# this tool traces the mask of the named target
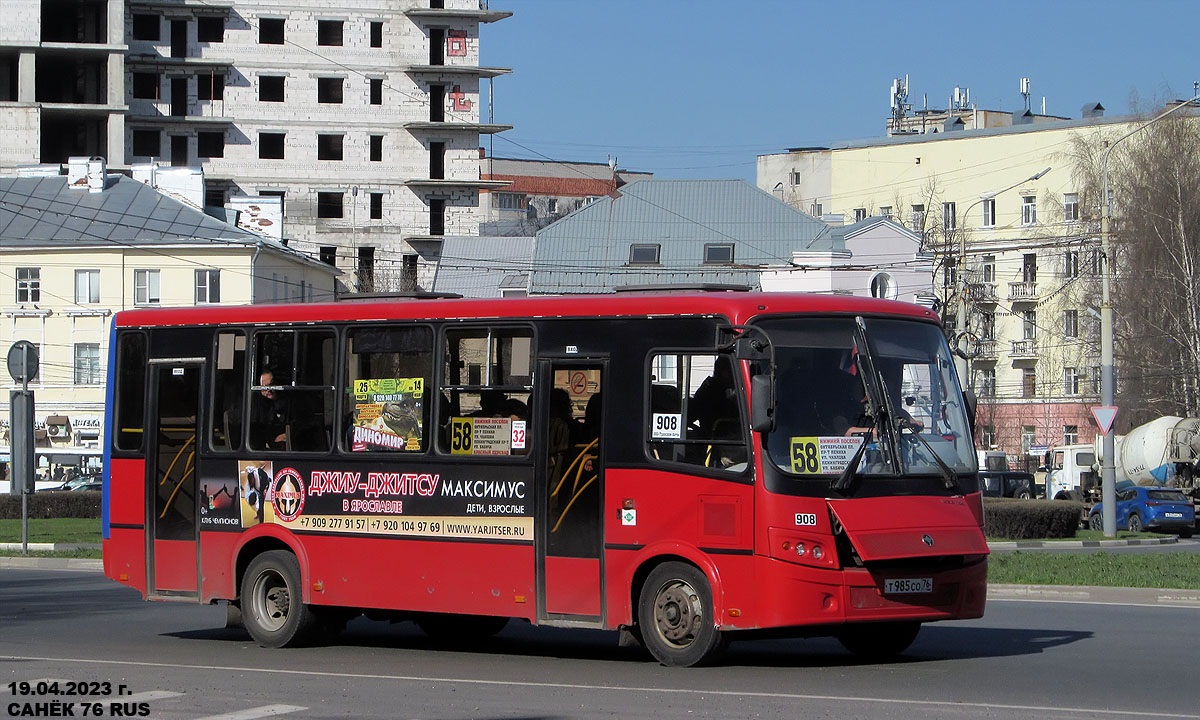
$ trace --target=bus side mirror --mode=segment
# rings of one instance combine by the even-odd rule
[[[769,375],[755,375],[751,380],[751,429],[758,432],[769,432],[773,430],[775,425],[775,407],[773,381]]]
[[[977,397],[973,390],[968,389],[963,392],[963,396],[967,413],[969,426],[972,437],[974,437],[976,428],[976,416],[978,401]]]

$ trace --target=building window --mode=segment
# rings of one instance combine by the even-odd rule
[[[344,21],[338,20],[318,20],[317,41],[318,46],[343,46],[343,33]]]
[[[995,312],[991,311],[981,311],[980,334],[980,338],[986,340],[996,340],[996,319]]]
[[[1021,211],[1021,221],[1022,225],[1031,225],[1036,223],[1036,196],[1028,195],[1030,196],[1022,196]]]
[[[1022,281],[1026,283],[1032,283],[1037,281],[1037,257],[1036,253],[1028,253],[1023,255],[1022,272]]]
[[[161,139],[160,131],[156,130],[133,130],[132,134],[133,146],[133,153],[135,156],[158,157],[161,153]]]
[[[206,77],[200,74],[197,78],[197,84],[198,100],[217,101],[223,100],[223,92],[225,85],[225,74],[211,73]]]
[[[370,292],[374,291],[375,247],[366,246],[358,248],[358,263],[357,267],[358,285],[358,292]]]
[[[370,210],[370,219],[379,220],[383,219],[383,202],[384,194],[380,192],[373,192],[369,194]]]
[[[1078,311],[1074,309],[1069,309],[1064,311],[1063,333],[1066,338],[1074,338],[1078,337]]]
[[[225,29],[223,16],[213,16],[199,15],[197,18],[197,42],[218,43],[222,43]]]
[[[495,194],[496,205],[499,209],[510,210],[521,210],[525,209],[527,203],[525,194],[521,193],[512,193],[500,192]]]
[[[95,304],[100,302],[100,274],[98,269],[75,270],[75,304]]]
[[[819,218],[823,213],[823,207],[821,203],[812,203],[810,206],[810,215]]]
[[[371,78],[369,81],[370,105],[382,105],[383,79],[381,78]]]
[[[161,24],[159,16],[151,14],[133,14],[132,19],[132,32],[134,40],[153,41],[158,41],[160,38],[160,30]]]
[[[1064,275],[1068,278],[1077,278],[1080,274],[1080,251],[1076,250],[1066,250],[1064,256]]]
[[[432,236],[442,236],[445,234],[446,212],[446,200],[443,198],[431,198],[429,201],[429,234]]]
[[[317,79],[318,83],[318,102],[328,104],[341,104],[343,101],[343,90],[344,78],[338,77],[321,77]]]
[[[1097,395],[1101,394],[1102,390],[1102,375],[1100,366],[1091,366],[1091,388],[1092,394]]]
[[[1036,310],[1027,310],[1022,312],[1023,330],[1023,338],[1026,340],[1032,340],[1036,339]]]
[[[1073,222],[1079,220],[1079,206],[1078,193],[1064,193],[1063,199],[1064,217],[1064,222]]]
[[[100,372],[99,343],[75,343],[74,348],[74,385],[94,385],[104,383]]]
[[[197,133],[197,156],[203,158],[223,158],[224,154],[225,138],[223,131],[201,131]]]
[[[317,192],[317,218],[323,218],[332,219],[344,217],[343,204],[344,193],[340,192]]]
[[[954,287],[957,283],[957,261],[955,257],[949,256],[946,263],[943,268],[943,282],[945,287]]]
[[[225,189],[218,183],[206,183],[207,186],[205,190],[204,205],[207,207],[223,207],[225,203]]]
[[[983,425],[981,429],[980,438],[981,447],[988,449],[996,447],[996,430],[994,425]]]
[[[995,266],[996,260],[994,255],[986,255],[982,257],[982,281],[986,283],[994,283],[996,279]]]
[[[434,179],[445,179],[445,164],[446,142],[429,142],[429,178]]]
[[[134,271],[135,305],[159,304],[161,300],[160,287],[160,270],[139,269]]]
[[[278,132],[259,132],[258,137],[259,151],[258,155],[260,159],[285,159],[285,143],[286,133]]]
[[[547,201],[547,213],[554,214],[558,212],[558,198],[549,198]]]
[[[134,72],[132,75],[132,93],[134,98],[139,99],[152,99],[157,100],[159,96],[159,75],[156,73]]]
[[[20,267],[16,269],[16,299],[18,303],[35,303],[40,302],[40,268]]]
[[[1064,367],[1063,372],[1063,380],[1064,384],[1063,389],[1065,395],[1071,396],[1078,395],[1080,391],[1080,376],[1077,367]]]
[[[370,161],[374,162],[378,162],[382,161],[383,149],[383,142],[384,136],[380,135],[371,135],[369,141],[370,145],[369,152]]]
[[[910,211],[910,221],[911,229],[918,232],[923,229],[925,214],[925,206],[922,204],[912,204]]]
[[[706,244],[704,247],[704,264],[732,264],[734,261],[734,244]]]
[[[896,299],[897,295],[897,289],[895,281],[891,275],[885,272],[879,272],[872,277],[870,283],[870,291],[872,297],[886,299]]]
[[[996,210],[994,198],[988,198],[982,201],[982,227],[995,227],[996,223]]]
[[[880,212],[881,216],[890,219],[893,217],[893,210],[892,206],[884,206],[880,208]]]
[[[995,368],[981,368],[979,371],[979,381],[980,395],[986,397],[990,397],[995,395],[996,387],[996,373]]]
[[[1022,397],[1027,398],[1032,398],[1036,396],[1036,369],[1031,367],[1022,368]]]
[[[281,18],[259,18],[259,44],[271,44],[282,45],[285,41],[285,20]]]
[[[956,229],[956,204],[953,202],[943,202],[943,230],[948,232]]]
[[[264,102],[285,102],[285,76],[259,76],[259,101]]]
[[[854,222],[859,222],[865,220],[867,216],[867,212],[865,208],[856,208],[853,212]]]
[[[319,258],[322,263],[336,267],[337,250],[337,246],[321,246],[319,249]]]
[[[343,160],[343,135],[339,134],[318,134],[317,138],[318,142],[318,160],[339,161]]]
[[[1074,445],[1079,443],[1078,425],[1063,425],[1063,445]]]
[[[370,24],[370,48],[382,48],[383,42],[383,21],[372,21]]]
[[[1021,446],[1023,454],[1028,454],[1033,446],[1036,444],[1036,426],[1026,425],[1021,427]]]
[[[789,184],[793,186],[797,186],[801,184],[801,173],[796,170],[791,170],[789,174]]]
[[[202,269],[195,271],[195,304],[220,303],[220,269]]]
[[[634,265],[650,265],[659,264],[660,260],[660,244],[632,244],[630,247],[630,255],[629,264]]]

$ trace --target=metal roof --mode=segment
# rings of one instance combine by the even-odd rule
[[[532,258],[533,238],[528,236],[449,236],[444,239],[432,284],[432,291],[456,293],[465,297],[488,298],[501,297],[501,289],[527,288],[528,274]]]
[[[789,206],[743,180],[680,180],[646,179],[630,183],[612,195],[601,198],[537,232],[534,246],[530,290],[534,293],[607,292],[620,285],[721,282],[758,286],[762,269],[788,267],[793,250],[831,249],[830,226]],[[704,264],[705,244],[733,245],[734,264]],[[630,264],[632,245],[658,245],[658,264]]]
[[[135,243],[139,245],[172,244],[202,240],[251,245],[265,244],[285,249],[282,244],[212,217],[198,209],[162,194],[150,186],[121,175],[109,174],[103,191],[94,193],[84,189],[68,189],[66,176],[0,178],[0,244],[10,247],[19,246],[48,248],[114,244],[123,245]]]

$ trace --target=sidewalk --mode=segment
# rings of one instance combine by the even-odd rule
[[[1178,543],[1179,537],[1173,535],[1157,538],[1089,540],[1034,540],[998,541],[988,542],[989,550],[1014,550],[1030,548],[1063,548],[1131,546],[1142,545],[1158,545]]]

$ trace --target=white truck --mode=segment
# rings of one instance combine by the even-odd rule
[[[1167,485],[1182,490],[1200,505],[1200,417],[1164,416],[1135,428],[1127,434],[1115,436],[1115,482],[1129,481],[1139,485]],[[1046,498],[1051,499],[1074,499],[1092,503],[1101,501],[1100,471],[1103,463],[1103,436],[1098,435],[1093,444],[1059,446],[1052,448],[1052,459],[1047,480]]]

